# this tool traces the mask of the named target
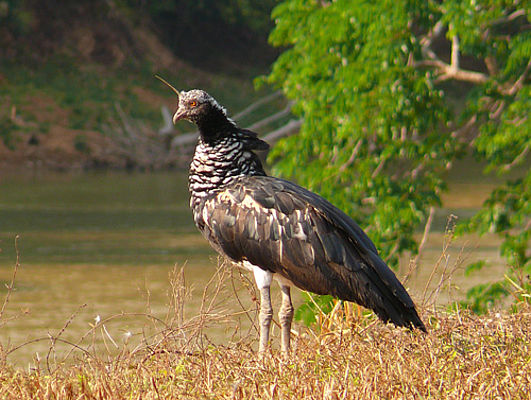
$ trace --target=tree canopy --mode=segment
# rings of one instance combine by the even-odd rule
[[[487,164],[487,170],[505,174],[519,165],[529,165],[531,138],[529,71],[531,67],[531,34],[529,22],[529,3],[516,0],[445,0],[441,1],[395,0],[320,1],[286,0],[273,9],[273,17],[276,25],[270,37],[271,44],[286,49],[275,63],[267,81],[282,88],[287,97],[294,101],[294,112],[303,118],[300,134],[277,143],[270,156],[278,173],[295,178],[299,183],[317,191],[346,211],[365,228],[389,263],[395,265],[403,251],[419,251],[413,233],[427,220],[431,207],[440,205],[441,194],[446,188],[445,175],[455,162],[468,154]],[[481,210],[466,226],[481,233],[491,231],[503,236],[502,253],[515,271],[531,273],[530,256],[528,246],[531,223],[531,171],[521,178],[510,180],[493,191]],[[501,285],[489,295],[505,293]]]

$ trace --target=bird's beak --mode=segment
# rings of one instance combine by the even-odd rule
[[[177,102],[179,105],[179,100],[180,94],[178,90],[168,82],[164,79],[158,75],[154,75],[155,77],[169,87],[177,96]],[[175,124],[176,122],[184,117],[184,113],[183,112],[179,113],[179,107],[173,117],[173,123]]]
[[[185,114],[185,110],[181,110],[181,109],[179,106],[175,113],[173,117],[173,123],[176,124],[177,122],[178,121],[184,118]]]

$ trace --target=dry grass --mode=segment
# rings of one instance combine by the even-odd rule
[[[256,336],[252,333],[227,347],[212,344],[204,333],[205,328],[231,319],[221,309],[231,274],[229,268],[221,267],[205,290],[200,313],[189,319],[183,318],[188,292],[182,271],[174,270],[170,280],[170,305],[166,319],[162,320],[151,317],[158,333],[143,337],[140,345],[117,344],[107,332],[105,324],[122,316],[116,315],[97,322],[78,343],[72,343],[72,352],[65,358],[56,357],[54,347],[68,327],[69,320],[60,332],[50,338],[50,350],[45,360],[35,360],[34,366],[27,371],[14,368],[7,363],[6,356],[12,349],[0,348],[0,398],[15,399],[236,399],[370,399],[434,398],[439,399],[529,399],[531,383],[531,308],[524,305],[517,315],[493,314],[477,316],[460,311],[451,314],[422,310],[422,317],[427,322],[429,333],[410,332],[380,323],[372,316],[362,316],[356,306],[339,304],[329,316],[320,319],[320,329],[311,330],[298,326],[294,333],[292,353],[287,359],[274,350],[262,357],[255,353]],[[98,334],[108,338],[109,351],[99,351],[82,341]],[[273,337],[274,344],[278,344],[278,337]]]

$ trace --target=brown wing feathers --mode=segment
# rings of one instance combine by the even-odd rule
[[[321,197],[289,182],[270,177],[257,176],[243,178],[216,194],[215,198],[207,199],[205,206],[210,217],[205,228],[215,231],[210,235],[225,254],[235,261],[247,260],[253,264],[284,276],[300,288],[319,294],[329,294],[344,300],[354,301],[374,310],[383,321],[391,321],[398,325],[425,329],[415,310],[413,302],[394,274],[379,257],[372,242],[350,218]]]

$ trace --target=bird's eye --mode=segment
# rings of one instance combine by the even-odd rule
[[[189,106],[192,107],[196,107],[197,105],[197,101],[193,100],[189,102]]]

